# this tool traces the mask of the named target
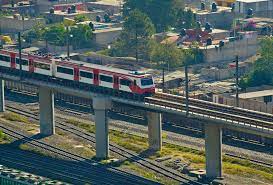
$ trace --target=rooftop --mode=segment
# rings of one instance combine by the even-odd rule
[[[260,2],[266,2],[269,0],[237,0],[237,2],[251,3]]]
[[[273,96],[273,89],[268,90],[258,91],[253,92],[243,93],[239,94],[239,98],[244,99],[256,98],[260,97],[269,96]],[[231,95],[234,96],[236,95]]]

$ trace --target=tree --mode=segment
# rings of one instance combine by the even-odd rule
[[[70,34],[73,35],[72,39],[72,43],[73,47],[77,49],[77,48],[90,47],[91,45],[93,33],[92,30],[89,25],[82,25],[80,24],[75,27],[71,27],[71,29]]]
[[[151,36],[154,34],[155,30],[154,26],[148,16],[138,10],[135,10],[130,12],[130,16],[126,17],[125,21],[123,25],[123,30],[120,39],[112,46],[113,50],[111,53],[121,54],[123,56],[135,56],[138,61],[139,57],[143,58],[147,58],[148,57],[149,43],[151,39]]]
[[[184,10],[180,10],[178,13],[178,21],[176,22],[176,26],[178,29],[185,28],[183,29],[188,29],[196,27],[196,18],[194,14],[191,9],[189,9],[185,11]]]
[[[51,26],[46,29],[45,30],[43,34],[43,37],[47,39],[49,43],[56,45],[63,46],[65,45],[66,41],[66,33],[65,26],[62,24],[57,24],[52,26]]]
[[[155,26],[157,31],[159,32],[166,31],[171,26],[175,26],[179,17],[180,12],[184,10],[184,2],[181,0],[125,0],[123,11],[124,16],[128,16],[129,15],[132,10],[133,12],[136,8],[137,9],[146,14],[149,16]]]
[[[151,52],[151,61],[155,62],[160,66],[162,66],[169,69],[169,68],[173,68],[178,67],[183,65],[185,59],[183,54],[182,49],[176,48],[178,47],[174,44],[156,44],[153,48]]]
[[[86,21],[90,20],[84,15],[78,15],[74,17],[74,21],[77,23]]]
[[[255,63],[253,69],[241,79],[240,84],[241,87],[244,88],[253,86],[266,85],[273,85],[273,38],[271,37],[267,37],[263,39],[262,39],[260,44],[261,46],[260,52],[261,56]]]

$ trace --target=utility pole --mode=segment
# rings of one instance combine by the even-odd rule
[[[189,86],[188,82],[189,84],[188,75],[188,65],[186,61],[185,63],[185,94],[186,98],[185,102],[186,108],[186,116],[188,116],[189,112]]]
[[[239,107],[239,67],[238,62],[239,64],[239,58],[237,54],[236,57],[235,61],[236,65],[236,75],[235,73],[236,77],[236,107]]]
[[[70,58],[70,54],[69,41],[69,28],[67,25],[66,28],[67,36],[66,34],[67,39],[66,37],[67,41],[67,58],[69,59]]]
[[[137,29],[137,25],[136,28],[135,36],[136,48],[136,54],[135,52],[136,57],[136,61],[138,64],[138,38]]]
[[[22,80],[22,51],[21,36],[21,32],[18,32],[18,44],[19,54],[19,58],[20,72],[20,80]],[[15,59],[15,64],[16,62],[16,57]]]
[[[163,67],[162,72],[163,73],[162,80],[162,90],[164,94],[165,91],[165,71],[164,67],[165,68],[163,63]]]

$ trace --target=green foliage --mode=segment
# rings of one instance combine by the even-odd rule
[[[143,13],[138,10],[133,10],[135,11],[131,11],[129,16],[125,19],[123,30],[120,39],[118,39],[118,41],[114,43],[110,53],[113,56],[135,56],[140,54],[142,55],[138,57],[140,58],[147,58],[149,53],[149,43],[151,40],[151,36],[155,33],[155,29],[150,19],[147,15]]]
[[[189,65],[191,65],[201,63],[204,61],[204,56],[202,52],[202,51],[199,50],[199,47],[197,43],[193,43],[191,47],[192,48],[186,49],[182,52],[184,52],[184,58],[185,56],[184,62],[188,64]]]
[[[61,46],[64,46],[66,42],[66,30],[64,25],[62,24],[58,24],[51,26],[47,28],[44,32],[44,35],[50,44]]]
[[[168,30],[168,28],[175,25],[180,16],[182,11],[184,11],[184,2],[180,0],[125,0],[125,2],[123,10],[123,14],[127,16],[129,15],[132,10],[133,12],[136,8],[142,12],[143,12],[149,16],[155,26],[157,31],[159,32]]]
[[[42,38],[44,31],[45,27],[46,26],[39,22],[36,24],[35,24],[33,28],[29,31],[23,35],[23,36],[26,41],[26,42],[31,43],[33,42],[31,41],[40,40]]]
[[[2,132],[4,131],[0,130],[0,142],[8,141],[9,139],[9,137],[4,133]]]
[[[177,47],[175,44],[156,44],[153,48],[151,54],[151,61],[155,62],[160,66],[164,65],[164,67],[173,68],[180,66],[184,63],[184,59],[182,50],[178,48]]]
[[[189,9],[185,11],[179,11],[178,16],[178,21],[176,23],[176,28],[181,29],[181,28],[188,29],[196,27],[196,18],[194,14],[191,10],[192,9]]]
[[[267,37],[261,40],[261,50],[260,48],[261,57],[256,61],[254,66],[252,70],[241,79],[240,84],[240,88],[244,89],[248,87],[263,85],[273,85],[273,38],[271,37]]]
[[[71,40],[72,42],[73,47],[76,49],[86,47],[90,47],[91,45],[92,37],[93,33],[91,27],[90,29],[89,25],[79,25],[75,27],[72,27],[70,33],[70,34],[74,35],[73,36]]]
[[[77,23],[87,21],[89,20],[88,17],[87,17],[84,15],[78,15],[74,17],[75,22]]]
[[[3,118],[10,121],[19,122],[30,124],[31,123],[28,119],[28,118],[25,117],[15,113],[9,112],[5,112],[3,116]]]
[[[74,48],[90,47],[90,44],[92,40],[92,35],[93,33],[91,28],[87,25],[83,25],[81,24],[76,26],[72,26],[68,34],[64,24],[55,24],[53,25],[48,27],[40,26],[42,25],[37,25],[27,33],[24,37],[28,43],[34,40],[46,40],[48,43],[59,46],[65,46],[67,41],[67,34],[74,36],[70,39],[70,45],[71,43]],[[81,16],[77,18],[81,19]]]

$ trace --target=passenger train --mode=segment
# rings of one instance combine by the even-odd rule
[[[22,57],[21,61],[23,74],[26,76],[30,76],[45,80],[53,80],[57,82],[73,84],[83,88],[89,87],[90,90],[99,91],[110,93],[116,93],[145,96],[149,96],[155,93],[155,86],[153,78],[151,74],[147,74],[135,71],[131,71],[99,65],[87,63],[79,61],[56,58],[49,56],[42,56],[31,53],[22,53]],[[0,64],[1,70],[5,70],[14,73],[19,73],[20,65],[18,51],[13,50],[1,49],[0,52]]]

